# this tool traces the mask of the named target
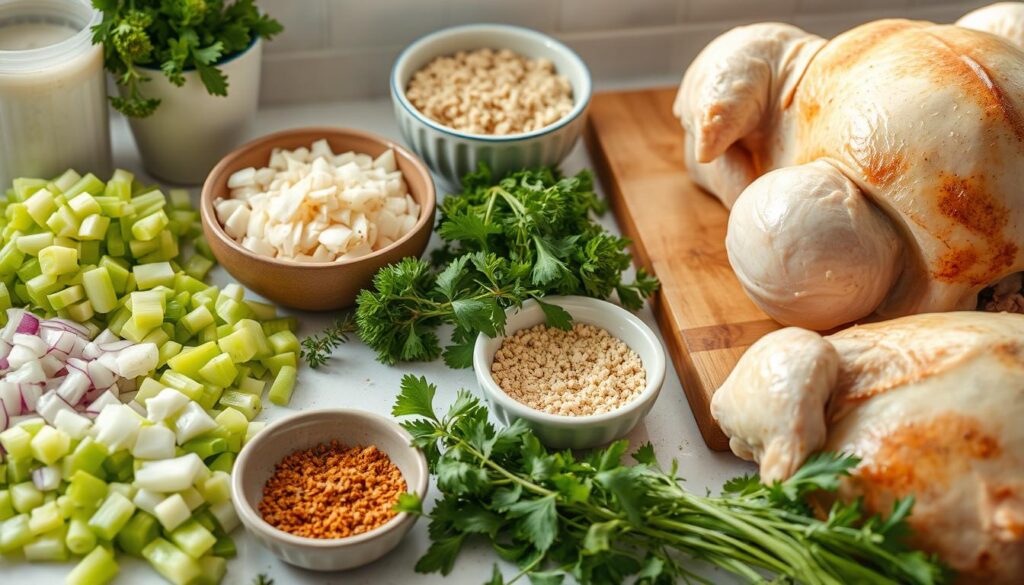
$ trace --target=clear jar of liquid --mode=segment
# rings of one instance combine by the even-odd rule
[[[10,186],[13,179],[21,176],[51,178],[71,167],[82,173],[91,172],[105,178],[111,169],[110,137],[102,46],[92,44],[92,26],[98,24],[102,17],[86,0],[0,0],[0,193]]]

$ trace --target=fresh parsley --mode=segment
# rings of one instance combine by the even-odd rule
[[[729,480],[719,496],[692,494],[683,489],[675,460],[667,470],[661,467],[650,443],[633,452],[634,465],[622,464],[629,445],[623,440],[579,458],[570,451],[549,452],[521,420],[499,430],[489,422],[487,408],[463,390],[445,415],[439,416],[432,407],[436,388],[423,378],[405,376],[392,415],[415,417],[401,424],[413,435],[413,443],[426,451],[441,497],[428,514],[414,495],[403,495],[397,509],[429,517],[431,546],[416,565],[416,571],[449,574],[462,547],[471,539],[487,540],[500,557],[517,565],[520,572],[506,580],[496,565],[489,584],[503,585],[527,576],[532,583],[561,583],[568,574],[581,583],[619,584],[634,576],[636,583],[708,582],[692,572],[691,560],[707,562],[752,583],[767,583],[766,574],[778,577],[774,581],[826,585],[851,583],[932,585],[946,582],[951,577],[936,560],[904,546],[912,500],[898,501],[888,518],[868,517],[857,502],[825,504],[823,517],[815,514],[809,501],[825,503],[859,461],[850,455],[817,454],[787,481],[764,486],[756,475]]]
[[[435,359],[442,354],[450,367],[470,367],[474,340],[479,333],[493,336],[504,333],[506,308],[549,295],[582,295],[606,299],[614,293],[625,307],[636,311],[658,287],[657,280],[640,269],[634,282],[623,282],[623,272],[630,267],[629,240],[609,234],[592,217],[605,209],[593,190],[592,176],[586,170],[572,177],[562,177],[552,168],[518,171],[495,183],[489,170],[485,167],[463,178],[463,193],[449,195],[441,206],[437,231],[444,245],[434,252],[430,263],[410,257],[381,269],[375,277],[373,290],[363,290],[357,300],[357,321],[360,337],[377,352],[379,360],[386,363]],[[564,310],[552,304],[542,304],[549,325],[566,328],[572,320]],[[452,344],[443,350],[436,329],[443,324],[453,325]]]
[[[141,85],[150,79],[138,66],[156,66],[174,84],[180,86],[185,82],[184,71],[194,68],[208,92],[213,95],[226,96],[229,82],[217,65],[222,59],[244,51],[256,37],[270,39],[284,29],[279,22],[260,12],[252,0],[92,0],[93,6],[104,14],[102,21],[93,28],[93,43],[104,45],[105,66],[126,90],[127,96],[110,98],[113,108],[128,116],[141,118],[151,115],[159,104],[159,99],[144,97]]]
[[[356,327],[350,313],[343,318],[337,320],[330,326],[323,330],[320,334],[307,337],[301,341],[300,357],[312,368],[316,368],[326,363],[335,349],[342,344],[348,341],[348,335],[356,331]]]

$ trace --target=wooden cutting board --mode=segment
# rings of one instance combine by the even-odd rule
[[[718,201],[690,181],[683,163],[683,132],[671,110],[676,88],[600,93],[593,96],[585,138],[598,176],[624,234],[633,239],[636,261],[658,276],[663,286],[652,304],[671,357],[703,437],[712,450],[728,450],[728,441],[710,414],[710,397],[725,379],[745,349],[762,336],[780,327],[749,301],[729,265],[724,243],[728,213]]]

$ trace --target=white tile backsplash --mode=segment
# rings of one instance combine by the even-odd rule
[[[565,32],[601,30],[619,30],[638,27],[666,25],[674,23],[679,13],[679,7],[685,4],[685,0],[634,0],[614,2],[596,2],[592,0],[561,0],[560,29]]]
[[[442,0],[328,0],[328,25],[331,46],[344,49],[365,49],[371,47],[384,47],[407,44],[421,36],[445,25],[446,3]]]
[[[285,27],[283,32],[266,45],[266,52],[271,53],[283,53],[321,49],[326,46],[328,33],[325,19],[326,13],[326,0],[259,0],[258,5],[266,13],[278,20]]]
[[[649,83],[675,83],[698,52],[713,38],[732,27],[749,22],[769,20],[791,22],[823,36],[831,36],[875,18],[896,16],[950,22],[972,9],[989,3],[983,0],[258,0],[259,5],[283,23],[287,30],[267,47],[261,97],[264,103],[335,100],[387,96],[387,78],[393,60],[405,45],[422,35],[446,26],[476,22],[498,22],[524,26],[548,32],[576,49],[588,63],[598,89]]]

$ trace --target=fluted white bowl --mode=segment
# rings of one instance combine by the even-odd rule
[[[570,152],[582,131],[592,92],[591,78],[587,66],[573,50],[548,35],[526,28],[501,24],[472,24],[443,29],[425,36],[412,43],[400,54],[392,69],[390,83],[392,100],[396,118],[405,142],[423,159],[431,170],[451,188],[458,187],[462,176],[477,169],[478,162],[486,162],[497,176],[524,168],[559,164]],[[553,63],[558,73],[565,76],[572,86],[574,106],[571,112],[555,123],[537,131],[503,136],[472,134],[446,127],[418,111],[405,96],[405,90],[413,74],[437,57],[480,48],[507,49],[531,58],[547,58]]]
[[[560,306],[572,316],[575,322],[590,324],[604,329],[621,340],[640,357],[646,373],[646,386],[639,396],[614,411],[589,416],[565,416],[550,414],[530,407],[517,401],[502,390],[491,375],[491,364],[505,337],[490,338],[481,334],[475,343],[473,363],[478,383],[493,413],[506,425],[523,418],[543,444],[556,449],[584,449],[606,444],[627,434],[647,415],[653,406],[664,382],[666,361],[664,349],[657,335],[635,315],[617,305],[598,299],[576,296],[546,296],[544,302]],[[531,300],[524,303],[521,309],[512,308],[507,311],[506,335],[546,322],[544,313],[536,301]]]

